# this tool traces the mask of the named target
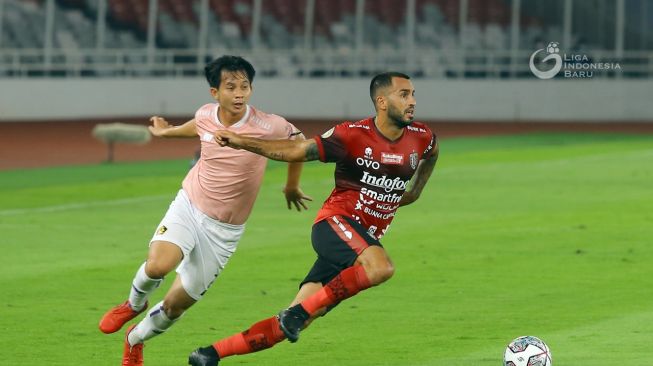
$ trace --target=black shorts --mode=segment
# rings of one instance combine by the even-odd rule
[[[360,254],[368,247],[374,245],[382,247],[381,243],[376,239],[370,235],[362,225],[350,218],[338,215],[327,218],[313,225],[312,234],[312,245],[318,256],[313,266],[303,281],[301,282],[300,287],[304,284],[310,282],[316,282],[324,284],[328,283],[344,269],[352,266]]]

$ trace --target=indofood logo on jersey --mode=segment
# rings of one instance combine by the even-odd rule
[[[531,72],[540,79],[552,79],[562,71],[565,78],[593,78],[595,70],[621,70],[620,63],[604,62],[590,62],[591,59],[585,54],[568,54],[564,53],[560,55],[559,42],[550,42],[547,47],[537,50],[530,56],[529,65]],[[553,67],[550,66],[550,61],[553,61]],[[536,64],[536,59],[540,61]],[[543,65],[549,65],[548,67]]]
[[[382,188],[387,192],[391,192],[393,190],[405,190],[408,184],[409,180],[404,181],[397,177],[393,179],[390,179],[385,175],[378,177],[368,173],[367,171],[364,171],[364,174],[360,181],[369,185],[377,187]]]

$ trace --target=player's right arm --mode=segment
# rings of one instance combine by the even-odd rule
[[[227,146],[238,149],[244,149],[274,160],[290,162],[298,162],[318,160],[319,154],[317,144],[314,139],[302,140],[303,139],[291,140],[284,139],[280,140],[266,140],[239,135],[227,130],[220,130],[215,133],[215,140],[222,146]]]
[[[168,138],[173,137],[197,137],[196,121],[194,118],[181,125],[175,126],[171,124],[163,118],[158,116],[154,116],[150,118],[152,125],[148,127],[152,135],[158,137],[164,137]]]

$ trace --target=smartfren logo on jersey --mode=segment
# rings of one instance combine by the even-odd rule
[[[570,54],[564,53],[560,55],[559,42],[550,42],[546,48],[539,49],[530,55],[529,66],[532,73],[539,79],[552,79],[562,71],[564,78],[592,78],[596,70],[604,71],[613,70],[621,70],[621,65],[617,62],[591,62],[593,59],[586,54]],[[552,67],[549,61],[553,61]]]
[[[368,173],[367,171],[364,171],[364,174],[360,181],[366,184],[376,187],[384,189],[388,193],[394,190],[405,190],[409,182],[409,180],[404,181],[397,177],[393,179],[390,179],[385,175],[378,177]]]

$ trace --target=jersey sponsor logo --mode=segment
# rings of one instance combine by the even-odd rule
[[[411,131],[420,132],[424,132],[422,133],[428,132],[425,129],[411,126],[407,126],[407,128]]]
[[[425,155],[431,150],[432,150],[434,145],[435,139],[433,134],[431,137],[431,138],[430,142],[427,148],[425,149],[424,154]]]
[[[376,209],[386,211],[394,211],[398,209],[399,205],[397,204],[392,205],[390,204],[382,203],[384,204],[376,204]]]
[[[369,147],[366,147],[364,151],[364,155],[365,159],[373,159],[373,152],[372,148],[368,146]]]
[[[416,152],[412,152],[409,157],[411,168],[416,169],[418,162],[418,155]]]
[[[403,163],[404,155],[402,154],[398,154],[382,152],[381,155],[381,161],[383,164],[394,165],[402,165]]]
[[[321,137],[326,139],[327,138],[328,138],[334,133],[335,127],[332,127],[332,128],[322,134]]]
[[[355,124],[351,124],[347,126],[350,128],[361,128],[369,130],[370,128],[370,127],[366,125]]]
[[[380,167],[380,163],[372,160],[364,159],[360,157],[359,157],[357,158],[356,159],[356,163],[357,165],[378,170]]]
[[[384,220],[390,219],[391,218],[395,216],[395,212],[383,213],[372,209],[368,207],[364,207],[363,212],[369,215],[370,216]]]
[[[398,203],[401,201],[402,195],[396,194],[397,193],[387,194],[379,193],[364,187],[362,187],[360,193],[360,201],[366,204],[372,204],[376,200],[377,202],[390,203]],[[372,199],[371,201],[368,201],[363,198],[368,197]]]
[[[393,179],[389,178],[385,175],[378,177],[374,175],[370,174],[366,171],[363,171],[364,174],[360,181],[371,186],[378,187],[383,189],[388,193],[394,190],[405,190],[408,184],[409,180],[405,181],[398,177]]]
[[[386,226],[386,228],[381,230],[381,233],[377,236],[376,234],[378,230],[378,227],[374,225],[373,225],[368,228],[368,235],[376,239],[381,239],[389,228],[389,225]]]
[[[159,227],[157,231],[157,234],[160,235],[164,234],[168,229],[167,228],[165,225],[163,225]]]

